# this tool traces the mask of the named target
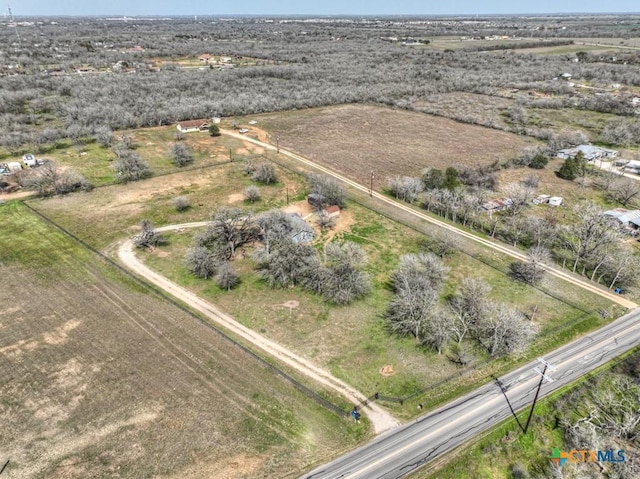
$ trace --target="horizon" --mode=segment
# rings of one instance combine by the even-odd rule
[[[1,13],[7,18],[10,8],[14,17],[111,17],[115,16],[138,17],[190,17],[194,16],[213,17],[225,16],[240,17],[244,16],[263,17],[406,17],[530,16],[577,15],[624,15],[640,13],[637,0],[612,0],[605,2],[598,0],[523,0],[515,4],[510,0],[494,0],[487,2],[468,0],[459,0],[453,4],[442,4],[438,2],[418,0],[406,0],[400,4],[390,4],[385,0],[353,0],[346,2],[342,0],[277,0],[266,3],[260,0],[248,0],[232,5],[223,4],[209,5],[194,4],[186,7],[164,0],[112,0],[106,4],[95,4],[79,0],[24,0],[19,2],[8,2]]]

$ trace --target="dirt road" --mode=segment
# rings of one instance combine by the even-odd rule
[[[453,232],[487,247],[519,260],[527,261],[526,254],[520,251],[503,244],[480,237],[439,220],[431,217],[407,204],[401,203],[374,191],[370,195],[383,202],[442,228]],[[223,134],[255,144],[269,150],[275,151],[294,159],[323,173],[331,176],[352,187],[369,194],[369,188],[331,170],[290,151],[275,146],[228,130],[220,130]],[[628,309],[635,309],[639,305],[599,286],[587,280],[582,279],[568,272],[553,266],[547,266],[547,272],[552,275],[563,279],[590,292],[606,298]]]
[[[131,240],[126,240],[119,246],[118,256],[123,265],[133,272],[149,281],[167,293],[188,305],[233,334],[244,339],[295,370],[345,397],[355,405],[365,400],[366,396],[335,377],[329,372],[315,365],[279,344],[272,341],[239,323],[212,304],[150,269],[139,260],[134,251],[134,246]],[[376,435],[400,425],[396,419],[375,403],[371,403],[362,410],[373,424]],[[161,227],[157,231],[167,231],[206,226],[205,222],[197,222]]]

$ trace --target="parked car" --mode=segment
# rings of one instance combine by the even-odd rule
[[[240,135],[241,134],[244,134],[250,131],[248,130],[250,129],[243,128],[239,130]]]

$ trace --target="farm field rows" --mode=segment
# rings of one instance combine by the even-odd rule
[[[442,168],[458,165],[478,166],[490,164],[496,160],[507,160],[517,155],[527,146],[535,144],[535,140],[513,134],[474,125],[464,124],[445,118],[369,105],[345,105],[339,106],[273,114],[255,115],[260,125],[270,132],[272,145],[277,135],[281,146],[289,148],[314,161],[331,168],[363,184],[369,184],[372,171],[374,175],[374,188],[386,187],[386,178],[395,175],[418,175],[425,167]]]
[[[0,428],[2,463],[10,461],[4,474],[7,478],[118,477],[273,477],[296,477],[312,464],[329,458],[366,437],[366,423],[355,425],[327,411],[238,347],[175,306],[159,298],[16,203],[0,205],[4,228],[0,240]]]

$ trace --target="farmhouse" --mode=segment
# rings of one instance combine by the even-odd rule
[[[198,58],[200,62],[208,64],[215,63],[216,63],[215,57],[209,54],[203,54],[198,57]]]
[[[194,120],[179,122],[177,126],[178,130],[185,133],[189,132],[202,131],[206,131],[210,125],[208,120],[201,119],[199,120]]]
[[[640,228],[640,210],[627,210],[623,208],[618,208],[610,210],[604,212],[604,215],[616,220],[624,227],[634,230]]]
[[[315,237],[315,232],[311,226],[307,224],[305,220],[301,216],[296,213],[290,213],[289,217],[292,228],[291,240],[295,243],[307,243],[313,241]]]
[[[598,159],[610,159],[618,156],[618,151],[599,147],[589,144],[585,145],[579,145],[573,148],[559,150],[556,156],[562,159],[575,158],[578,154],[582,153],[584,160],[591,161]]]

